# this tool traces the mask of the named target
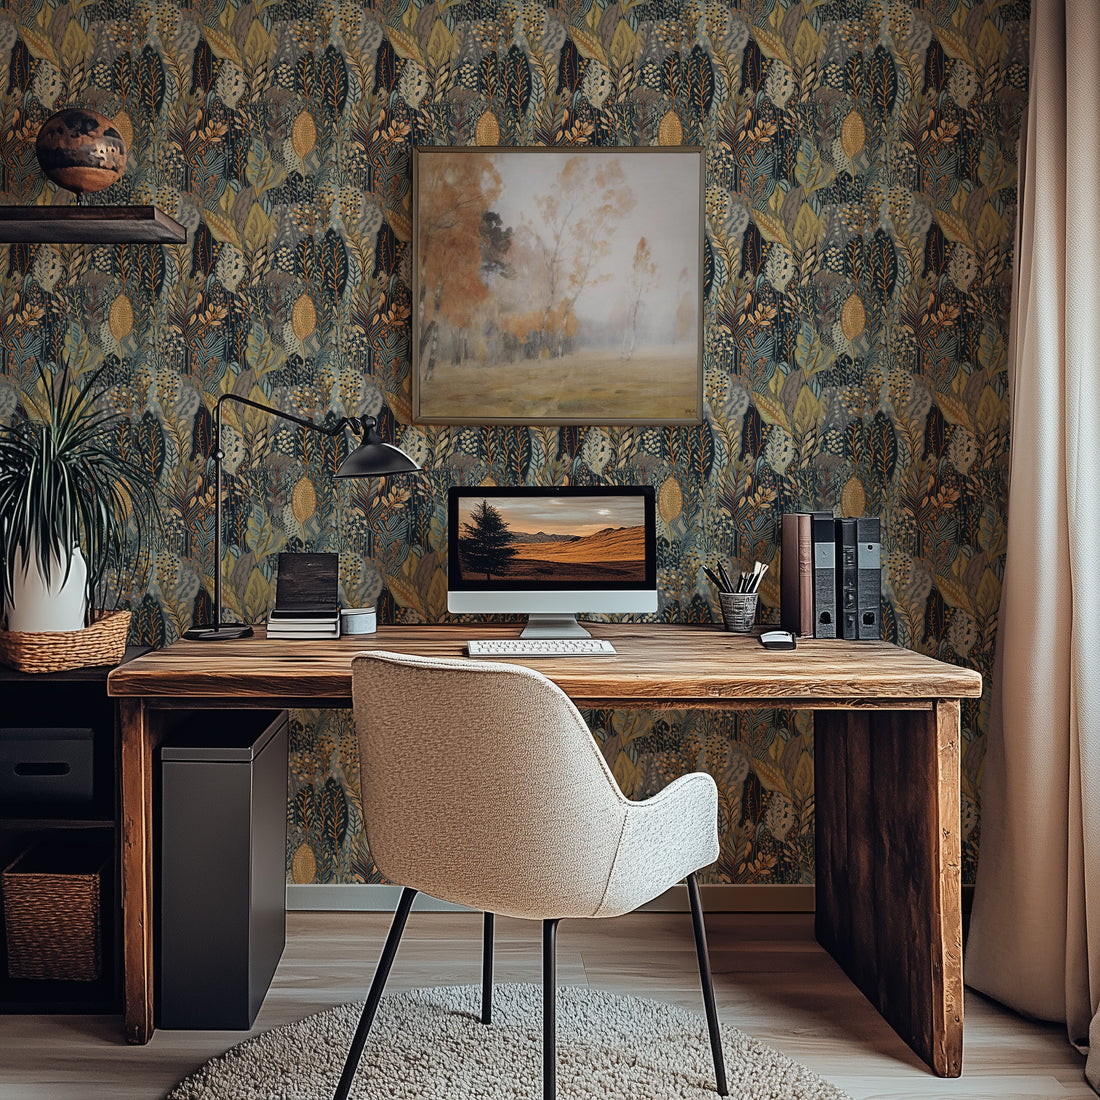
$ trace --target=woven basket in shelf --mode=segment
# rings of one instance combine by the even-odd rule
[[[78,871],[47,871],[32,846],[6,868],[0,877],[7,942],[8,976],[13,979],[96,981],[102,976],[102,923],[101,904],[102,880],[108,861],[105,857]]]
[[[124,655],[131,616],[131,611],[100,611],[90,626],[74,631],[50,631],[34,632],[0,631],[0,662],[24,672],[37,673],[57,672],[87,666],[112,665],[119,663]]]

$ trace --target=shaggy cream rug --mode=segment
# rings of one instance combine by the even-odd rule
[[[493,988],[493,1024],[480,1024],[480,986],[441,987],[397,993],[383,998],[351,1094],[359,1100],[542,1100],[542,1002],[540,985],[501,984]],[[698,1014],[668,1004],[564,985],[558,989],[557,1055],[559,1100],[700,1100],[715,1097],[713,1065],[701,1003]],[[170,1092],[168,1100],[318,1100],[332,1096],[362,1005],[348,1004],[259,1035],[204,1065]],[[722,1029],[730,1097],[739,1100],[851,1100],[803,1066],[726,1024]]]

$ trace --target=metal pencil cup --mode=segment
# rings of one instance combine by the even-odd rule
[[[752,630],[755,621],[758,593],[720,592],[719,596],[723,620],[726,630],[731,632],[746,633]]]

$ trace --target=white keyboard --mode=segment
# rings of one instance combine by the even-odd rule
[[[597,638],[560,639],[507,638],[472,640],[467,641],[467,651],[470,656],[499,657],[551,657],[574,656],[601,656],[614,655],[616,651],[610,642]]]

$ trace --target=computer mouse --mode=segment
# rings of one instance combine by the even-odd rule
[[[764,631],[760,636],[760,641],[763,646],[768,649],[791,650],[796,648],[795,635],[791,631],[777,629]]]

